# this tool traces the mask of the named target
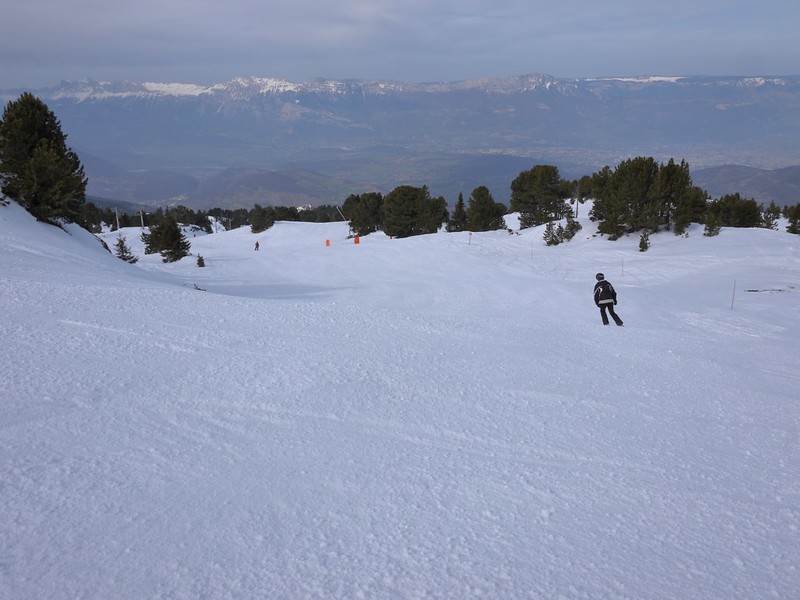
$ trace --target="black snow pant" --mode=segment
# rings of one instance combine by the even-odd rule
[[[622,326],[623,322],[617,314],[616,314],[613,303],[608,303],[604,304],[599,304],[602,320],[604,325],[609,325],[609,320],[606,311],[610,314],[617,326]]]

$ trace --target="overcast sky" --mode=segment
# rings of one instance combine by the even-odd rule
[[[5,0],[0,11],[0,88],[47,87],[65,80],[118,80],[209,83],[223,82],[237,76],[277,77],[299,83],[315,77],[390,79],[409,82],[447,81],[542,72],[558,77],[650,75],[800,75],[800,0],[667,0],[660,2],[625,0],[273,0]]]

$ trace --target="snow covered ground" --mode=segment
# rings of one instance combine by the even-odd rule
[[[388,598],[635,598],[714,599],[797,598],[800,583],[800,238],[781,231],[725,229],[713,239],[694,226],[688,238],[654,234],[650,251],[638,253],[638,236],[613,242],[592,235],[591,222],[567,245],[546,248],[540,231],[439,234],[395,241],[377,233],[352,243],[345,224],[278,223],[262,235],[243,229],[189,238],[208,266],[198,269],[195,255],[170,266],[143,254],[138,229],[122,231],[140,262],[130,266],[107,253],[93,236],[72,227],[69,233],[34,221],[14,204],[0,208],[0,590],[1,599]],[[591,296],[596,271],[603,271],[617,289],[624,328],[603,327]],[[111,247],[117,234],[103,235]]]

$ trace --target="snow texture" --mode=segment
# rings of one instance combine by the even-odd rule
[[[710,239],[695,225],[688,236],[651,235],[652,248],[640,254],[636,235],[613,243],[596,234],[590,221],[569,244],[546,248],[540,227],[519,232],[442,233],[400,240],[376,233],[353,243],[346,224],[279,223],[261,235],[245,229],[189,237],[194,255],[172,265],[143,254],[138,228],[122,231],[140,263],[129,265],[105,251],[95,237],[75,227],[60,228],[38,223],[13,203],[0,208],[0,599],[386,598],[554,598],[717,599],[796,598],[800,585],[800,446],[798,434],[800,368],[800,238],[781,231],[727,229]],[[597,270],[616,286],[624,327],[603,327],[591,295]],[[101,235],[112,248],[117,232]]]

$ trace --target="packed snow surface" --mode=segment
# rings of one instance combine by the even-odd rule
[[[695,226],[686,238],[666,233],[651,236],[651,250],[638,252],[638,235],[610,243],[586,220],[574,241],[546,248],[540,227],[519,232],[444,233],[399,240],[376,233],[353,243],[346,224],[279,223],[258,236],[245,228],[189,237],[194,256],[166,265],[157,255],[143,256],[139,229],[122,230],[140,262],[130,266],[104,250],[96,238],[81,229],[45,226],[13,204],[0,208],[0,599],[388,598],[633,598],[715,599],[796,598],[800,585],[800,238],[781,231],[726,229],[711,239]],[[617,289],[624,327],[603,327],[591,297],[596,271],[603,271]],[[117,232],[101,235],[112,248]]]

